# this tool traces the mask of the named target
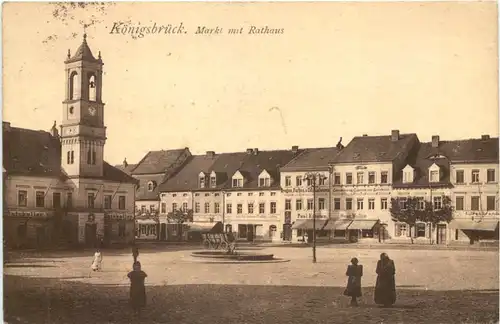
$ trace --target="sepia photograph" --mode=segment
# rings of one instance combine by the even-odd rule
[[[499,323],[499,125],[498,6],[496,2],[396,2],[5,2],[2,7],[3,221],[3,323],[173,323],[198,324],[409,323]]]

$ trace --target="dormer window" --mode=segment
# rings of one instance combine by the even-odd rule
[[[243,180],[241,179],[233,179],[233,182],[232,187],[243,187]]]
[[[216,175],[216,174],[213,170],[212,173],[210,175],[210,186],[211,188],[215,188],[217,184]]]
[[[259,187],[269,187],[270,185],[270,178],[260,178],[259,181]]]
[[[414,169],[409,165],[408,165],[403,169],[402,174],[403,172],[403,183],[413,183],[414,179]]]
[[[148,191],[152,192],[155,189],[156,185],[154,181],[149,181],[147,185]]]
[[[199,174],[199,187],[201,188],[205,188],[207,185],[207,175],[206,177],[205,173],[201,172]]]
[[[440,181],[440,168],[438,165],[434,164],[429,168],[429,180],[431,183],[435,183]]]
[[[259,187],[269,187],[271,184],[271,178],[269,174],[266,170],[263,170],[259,176]]]

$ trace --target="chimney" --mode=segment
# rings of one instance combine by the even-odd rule
[[[257,155],[259,151],[258,148],[254,148],[253,153],[254,151],[254,155]]]
[[[207,157],[213,158],[215,156],[215,152],[213,151],[207,151],[206,154]]]
[[[279,164],[277,164],[276,167],[277,172],[280,172],[280,169],[281,165]]]
[[[391,141],[398,141],[400,138],[399,130],[392,130],[391,135]]]
[[[246,153],[247,151],[247,154],[251,155],[253,153],[253,149],[251,148],[247,148]]]
[[[437,135],[433,135],[432,138],[432,147],[434,148],[438,148],[439,146],[439,136]]]
[[[369,136],[366,134],[361,135],[364,137],[365,137]]]
[[[11,123],[9,122],[3,122],[3,130],[6,131],[10,131],[11,129]]]
[[[299,148],[299,146],[292,146],[292,151],[293,153],[297,153]]]
[[[483,135],[482,134],[481,139],[484,140],[490,139],[490,136],[488,135]]]
[[[126,158],[125,158],[123,162],[124,167],[126,168],[128,165]]]

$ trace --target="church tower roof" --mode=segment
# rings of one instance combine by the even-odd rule
[[[92,63],[96,62],[100,63],[102,62],[101,57],[99,51],[99,56],[97,60],[93,55],[91,50],[86,40],[87,35],[85,33],[83,36],[83,41],[73,56],[70,55],[70,51],[68,49],[68,55],[67,59],[64,63],[68,63],[80,61],[92,62]]]

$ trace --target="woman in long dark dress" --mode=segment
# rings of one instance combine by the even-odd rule
[[[394,304],[396,300],[395,272],[394,261],[390,259],[386,253],[382,253],[378,262],[376,270],[377,276],[374,299],[376,304],[383,305],[384,307],[388,307]]]
[[[351,306],[358,306],[357,298],[362,296],[361,287],[361,278],[363,274],[363,266],[358,264],[358,258],[351,258],[351,266],[349,264],[347,269],[346,274],[348,278],[347,286],[344,294],[351,297]]]
[[[142,308],[145,307],[146,303],[145,278],[148,276],[145,272],[141,270],[141,266],[140,262],[136,261],[133,266],[133,271],[128,273],[128,277],[131,281],[130,292],[130,301],[133,309],[136,315],[139,315]]]

